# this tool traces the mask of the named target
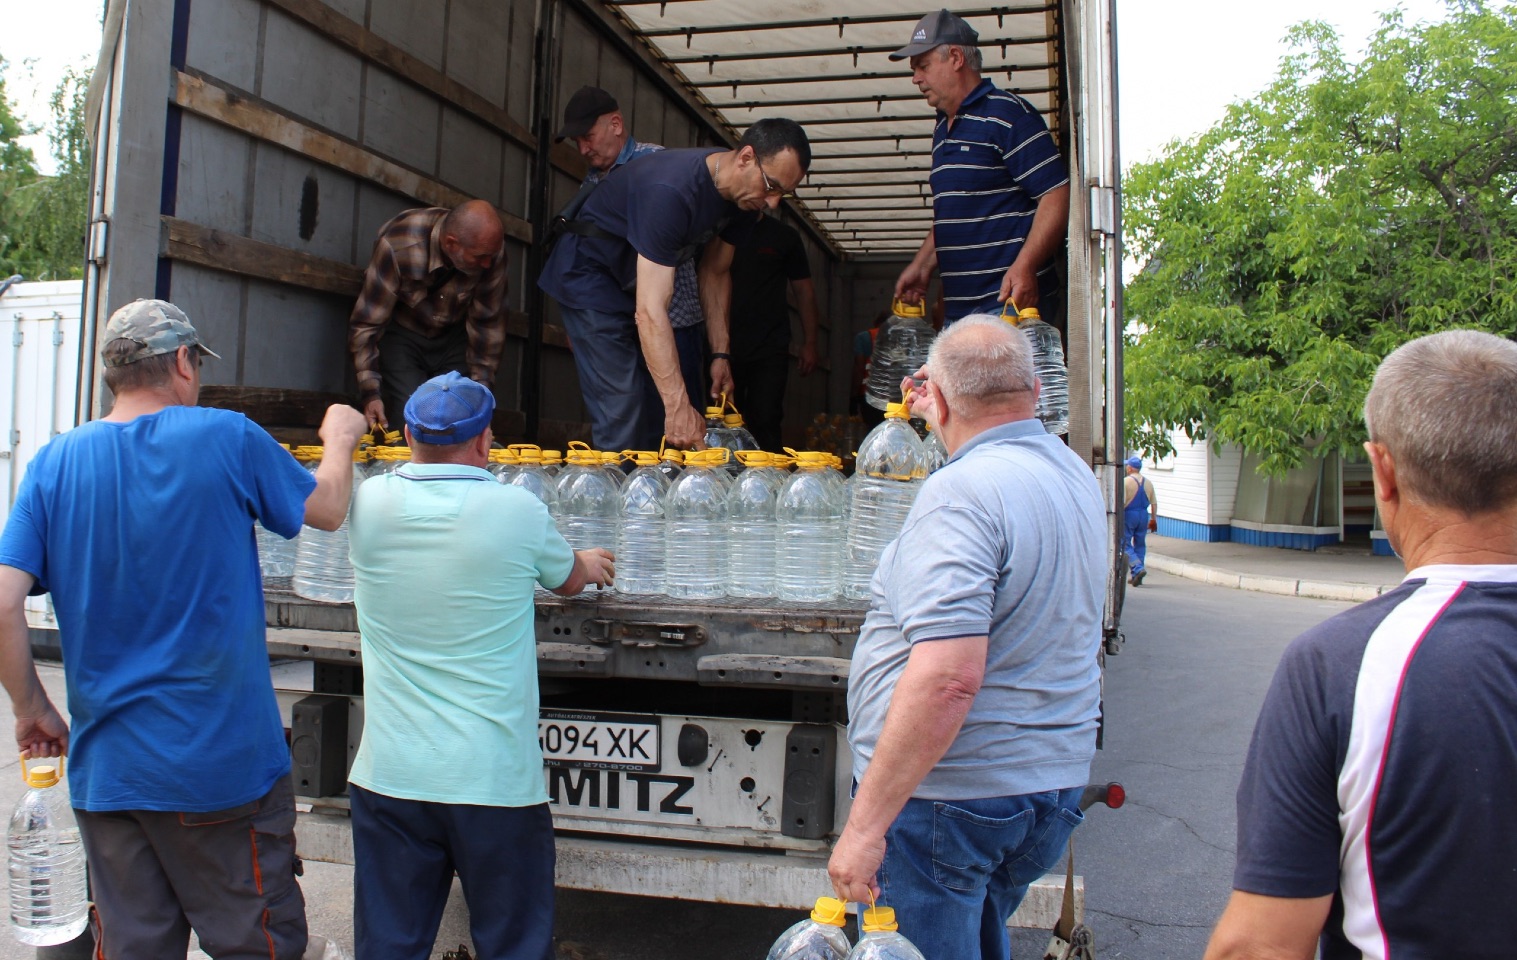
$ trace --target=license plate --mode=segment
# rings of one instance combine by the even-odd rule
[[[635,715],[542,710],[539,722],[539,743],[547,766],[656,771],[661,769],[660,746],[660,726],[657,718]]]

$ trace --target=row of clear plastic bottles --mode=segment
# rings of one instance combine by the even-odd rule
[[[923,954],[900,933],[893,908],[877,905],[863,909],[860,916],[861,936],[856,944],[850,945],[845,930],[847,904],[833,897],[818,898],[810,916],[785,931],[769,950],[766,960],[923,960]]]
[[[882,410],[897,396],[902,380],[915,374],[925,362],[936,333],[928,323],[924,304],[908,304],[895,299],[892,303],[891,313],[875,332],[865,396],[870,404]],[[1007,301],[1001,317],[1022,331],[1032,346],[1035,372],[1041,382],[1041,391],[1036,413],[1050,434],[1061,435],[1068,433],[1068,377],[1061,337],[1056,328],[1043,321],[1037,308],[1018,309],[1013,302]]]
[[[616,591],[632,595],[665,595],[682,600],[714,600],[727,597],[809,603],[868,599],[871,579],[885,546],[899,533],[922,482],[942,461],[942,447],[931,434],[924,444],[906,418],[904,405],[893,403],[884,422],[861,442],[853,478],[844,480],[839,458],[827,453],[788,450],[786,455],[743,449],[715,447],[693,453],[634,451],[612,456],[581,447],[569,451],[567,465],[556,475],[538,448],[523,445],[492,453],[492,469],[501,481],[526,488],[546,504],[573,549],[612,546],[617,557]],[[610,462],[625,458],[634,468],[626,476]]]
[[[265,582],[289,578],[291,591],[306,599],[332,603],[351,602],[353,595],[353,575],[348,553],[348,522],[346,518],[336,531],[326,531],[305,525],[296,539],[288,540],[259,526],[255,527],[260,570]],[[375,445],[375,441],[400,439],[398,432],[380,437],[368,436],[352,455],[353,480],[350,506],[362,482],[374,476],[389,472],[410,459],[409,447]],[[284,445],[305,469],[314,473],[324,458],[324,447],[313,445],[291,447]]]

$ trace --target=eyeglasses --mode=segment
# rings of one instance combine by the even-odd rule
[[[786,198],[793,198],[795,195],[793,191],[788,191],[775,185],[768,177],[762,166],[755,156],[755,165],[759,170],[765,190],[768,195]]]

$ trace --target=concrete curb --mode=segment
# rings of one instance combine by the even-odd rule
[[[1372,599],[1391,589],[1395,585],[1384,585],[1287,578],[1264,575],[1240,573],[1155,554],[1149,553],[1146,559],[1147,567],[1169,574],[1213,585],[1278,595],[1353,602],[1361,602]]]

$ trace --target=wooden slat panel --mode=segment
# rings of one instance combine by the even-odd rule
[[[355,298],[362,287],[363,271],[355,266],[209,228],[173,217],[164,216],[160,250],[161,256],[218,270]]]
[[[338,137],[287,116],[262,100],[224,88],[202,77],[181,72],[176,75],[175,102],[184,109],[247,134],[433,206],[452,207],[471,199],[469,195]],[[530,222],[498,209],[507,235],[531,244],[533,233]]]
[[[363,270],[350,264],[284,248],[277,245],[250,239],[165,215],[159,253],[168,258],[230,273],[288,284],[308,289],[356,298],[362,287]],[[525,340],[529,331],[529,320],[524,312],[507,309],[507,334]],[[543,343],[568,349],[569,339],[560,325],[544,324]]]
[[[469,88],[317,0],[264,0],[299,20],[319,33],[370,61],[430,92],[502,133],[529,150],[537,149],[537,141],[528,128],[513,118],[503,109]]]

